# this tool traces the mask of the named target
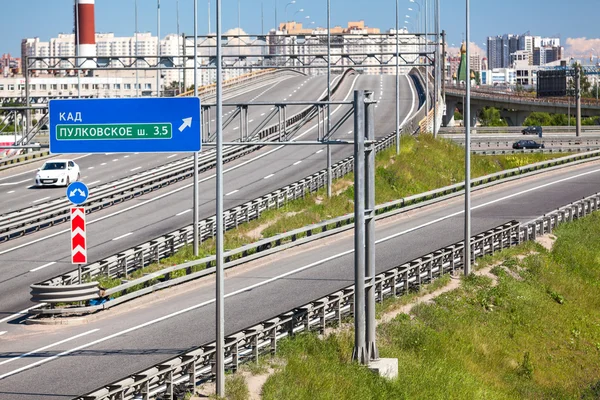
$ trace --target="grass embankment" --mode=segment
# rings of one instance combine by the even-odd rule
[[[417,305],[412,311],[412,319],[405,313],[378,327],[378,344],[381,357],[399,358],[399,378],[393,381],[386,380],[351,362],[353,343],[352,331],[329,336],[323,340],[312,334],[303,334],[278,344],[278,361],[271,364],[276,370],[263,387],[263,399],[361,399],[599,399],[600,392],[600,213],[589,217],[561,227],[556,232],[557,240],[551,252],[532,242],[481,260],[478,266],[496,265],[491,271],[497,278],[497,286],[486,276],[473,276],[462,280],[460,288],[437,297],[433,303]]]
[[[421,135],[417,137],[402,136],[401,153],[398,157],[394,148],[379,153],[376,158],[376,202],[379,204],[453,184],[464,180],[464,148],[449,140],[435,139],[430,135]],[[281,208],[264,212],[259,219],[241,225],[225,234],[225,249],[232,249],[284,232],[353,212],[353,174],[349,175],[334,182],[333,191],[336,195],[328,199],[324,189],[304,198],[293,201]],[[472,174],[474,178],[492,173],[562,156],[537,153],[499,156],[472,156]],[[177,265],[194,259],[191,247],[187,246],[171,257],[162,260],[160,264],[155,264],[133,273],[130,278],[136,278],[172,265]],[[200,247],[200,258],[214,254],[214,240],[207,240]],[[101,278],[101,285],[106,288],[117,286],[121,280]]]

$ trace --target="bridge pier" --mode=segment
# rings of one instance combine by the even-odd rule
[[[459,102],[454,99],[450,98],[446,98],[446,113],[442,118],[442,125],[445,127],[454,125],[454,113],[458,103]]]
[[[515,110],[500,110],[501,117],[506,120],[509,126],[522,126],[526,118],[530,115],[531,111]]]

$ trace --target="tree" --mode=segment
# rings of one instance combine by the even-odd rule
[[[482,126],[497,127],[508,126],[507,122],[501,118],[499,110],[493,107],[484,107],[480,114],[480,119]]]

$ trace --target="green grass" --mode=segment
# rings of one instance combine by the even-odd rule
[[[441,139],[434,139],[432,135],[421,135],[417,137],[407,136],[402,137],[400,155],[395,155],[395,147],[378,154],[376,158],[376,202],[379,204],[453,184],[464,180],[464,148],[449,140]],[[334,182],[333,191],[336,195],[328,200],[325,189],[300,199],[288,203],[281,208],[264,212],[259,219],[241,225],[237,228],[225,233],[225,249],[233,249],[269,237],[353,212],[353,173]],[[508,169],[562,156],[537,153],[501,156],[472,156],[472,177],[477,177]],[[130,279],[139,278],[145,274],[158,271],[168,266],[177,265],[196,259],[193,255],[192,246],[186,246],[172,256],[135,272],[130,275]],[[204,258],[215,253],[215,241],[211,239],[201,244],[199,258]],[[110,288],[120,284],[120,280],[104,278],[100,278],[103,288]],[[171,278],[183,276],[185,272],[171,274]],[[140,289],[141,285],[129,289],[127,293]],[[259,229],[258,237],[249,233]],[[200,271],[203,267],[194,267],[193,272]],[[160,277],[146,285],[154,284]]]
[[[498,278],[498,286],[492,286],[490,278],[473,276],[462,280],[460,289],[441,295],[430,305],[420,305],[413,309],[414,320],[404,314],[378,328],[378,343],[381,356],[399,358],[399,379],[388,382],[350,361],[353,343],[351,331],[319,341],[316,335],[306,334],[281,342],[278,354],[283,360],[278,372],[269,378],[263,389],[264,399],[578,399],[599,399],[600,393],[600,213],[589,217],[561,227],[555,232],[558,239],[551,253],[538,245],[529,243],[481,260],[480,265],[502,264],[506,268],[518,272],[522,280],[515,279],[499,266],[491,270]]]

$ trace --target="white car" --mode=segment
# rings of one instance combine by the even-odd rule
[[[67,186],[72,182],[80,180],[80,168],[74,161],[63,159],[57,159],[45,162],[43,166],[39,168],[36,174],[35,181],[35,186]]]

